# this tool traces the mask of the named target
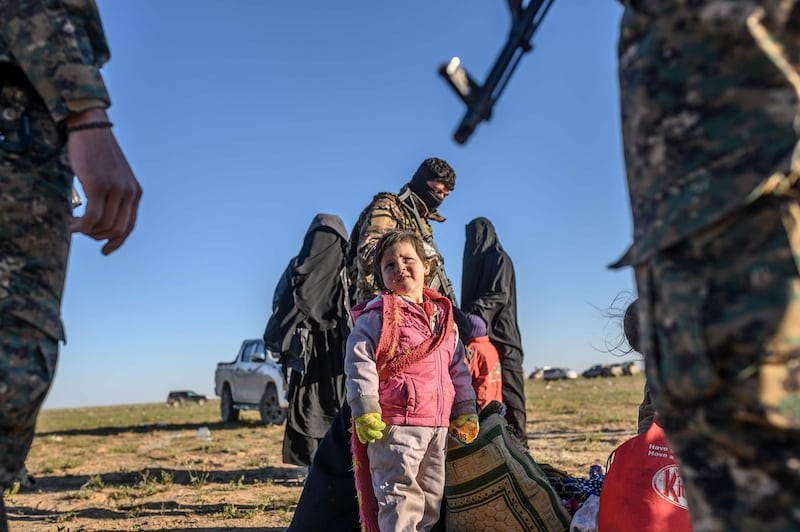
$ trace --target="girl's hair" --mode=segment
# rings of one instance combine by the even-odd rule
[[[637,311],[637,303],[638,299],[628,292],[622,292],[615,297],[608,309],[601,312],[612,321],[614,332],[606,338],[604,350],[617,356],[624,356],[633,352],[640,353],[639,330]]]
[[[640,346],[640,330],[637,313],[638,303],[638,297],[630,303],[626,309],[623,318],[623,331],[628,344],[634,351],[639,352]]]
[[[413,246],[418,256],[423,263],[427,263],[424,244],[420,237],[416,234],[409,231],[394,230],[384,234],[378,241],[375,248],[373,267],[374,277],[379,288],[386,289],[382,276],[381,261],[386,250],[390,247],[400,243],[408,243]]]

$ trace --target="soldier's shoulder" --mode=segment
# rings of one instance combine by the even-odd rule
[[[397,195],[389,192],[382,192],[375,195],[371,203],[365,210],[366,213],[373,214],[377,211],[383,211],[400,212],[400,204]]]
[[[398,195],[388,192],[380,192],[375,194],[369,204],[366,205],[359,215],[359,220],[362,220],[370,215],[376,206],[383,207],[393,204],[396,205],[398,202]]]
[[[378,192],[373,198],[372,203],[381,202],[398,202],[398,195],[390,192]]]

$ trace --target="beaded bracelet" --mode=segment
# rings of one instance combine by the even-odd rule
[[[113,127],[113,123],[109,121],[96,121],[90,122],[82,123],[66,127],[66,133],[68,134],[77,131],[89,129],[109,128]]]

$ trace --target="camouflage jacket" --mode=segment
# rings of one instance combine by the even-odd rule
[[[107,108],[111,103],[99,70],[110,56],[98,11],[93,0],[0,0],[0,66],[4,63],[18,66],[43,100],[54,121],[59,122],[71,114],[95,107]]]
[[[619,77],[625,161],[634,227],[633,246],[613,267],[641,264],[655,253],[723,220],[765,194],[776,192],[793,180],[785,178],[798,139],[792,125],[797,113],[797,89],[791,82],[797,75],[795,59],[800,53],[800,11],[797,0],[766,2],[707,0],[699,2],[642,0],[626,2],[619,39]]]
[[[436,213],[429,213],[407,188],[404,188],[399,195],[386,192],[378,193],[362,212],[350,236],[349,268],[351,283],[356,289],[354,301],[358,302],[368,300],[378,294],[378,288],[373,271],[374,255],[377,242],[383,234],[393,230],[404,230],[414,232],[426,242],[433,243],[433,232],[428,218],[440,221],[445,220]],[[433,260],[431,271],[441,268],[443,274],[443,262],[440,255],[432,247],[427,246],[431,252],[429,258]]]

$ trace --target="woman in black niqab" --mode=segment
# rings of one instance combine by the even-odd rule
[[[281,353],[285,368],[289,366],[289,406],[283,444],[283,462],[292,464],[309,466],[320,442],[345,398],[343,355],[344,340],[350,331],[346,279],[343,273],[348,235],[343,222],[338,216],[330,214],[317,214],[307,230],[300,253],[291,260],[277,286],[273,301],[273,313],[269,320],[264,335],[265,345],[274,351]]]
[[[517,320],[516,285],[514,266],[508,254],[503,250],[491,221],[480,216],[466,224],[466,238],[462,266],[461,307],[464,312],[480,316],[487,324],[488,336],[497,349],[500,356],[502,371],[502,396],[507,409],[506,420],[516,430],[521,441],[527,447],[525,398],[522,342]]]

